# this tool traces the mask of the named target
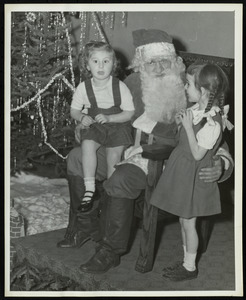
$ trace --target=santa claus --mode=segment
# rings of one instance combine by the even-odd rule
[[[79,267],[82,271],[92,273],[103,273],[120,263],[120,256],[127,251],[134,211],[134,201],[146,187],[146,176],[148,172],[147,166],[148,160],[141,157],[141,147],[135,147],[127,150],[124,162],[118,165],[112,176],[106,181],[106,168],[105,149],[99,148],[98,153],[97,180],[105,180],[103,185],[105,190],[104,205],[100,207],[100,220],[97,208],[86,214],[77,214],[77,208],[80,203],[80,198],[84,191],[83,178],[80,147],[75,148],[70,152],[67,162],[67,175],[70,193],[70,207],[69,224],[64,239],[57,244],[58,247],[79,247],[91,238],[99,242],[96,252],[89,261]],[[183,80],[185,68],[181,58],[176,54],[172,39],[166,32],[153,29],[149,30],[141,29],[133,32],[133,39],[136,51],[130,67],[134,72],[126,78],[125,82],[132,94],[135,107],[135,115],[133,121],[133,127],[138,131],[144,132],[141,136],[141,145],[145,143],[149,133],[153,135],[153,144],[176,145],[176,138],[177,126],[174,120],[176,112],[185,107],[186,103]],[[202,175],[204,180],[218,180],[222,173],[222,168],[220,163],[219,165],[205,170]],[[223,175],[225,179],[230,176],[230,169]]]

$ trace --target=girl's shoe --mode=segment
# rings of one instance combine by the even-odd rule
[[[78,208],[78,212],[87,212],[91,210],[93,206],[93,204],[95,192],[91,191],[86,191],[83,196],[82,201],[81,199],[81,203]]]
[[[168,266],[164,268],[163,268],[162,272],[163,276],[167,275],[175,269],[180,265],[183,264],[183,261],[178,261],[176,262],[172,265]]]
[[[198,274],[198,270],[197,269],[193,271],[189,271],[181,264],[178,265],[178,266],[168,273],[166,273],[162,274],[162,277],[166,278],[172,281],[182,281],[189,280],[197,278]]]

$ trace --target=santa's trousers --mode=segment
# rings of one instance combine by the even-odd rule
[[[101,243],[110,248],[117,254],[122,254],[126,252],[130,235],[132,222],[134,211],[134,201],[146,186],[146,175],[140,168],[132,164],[127,164],[118,166],[113,174],[108,180],[104,181],[104,186],[105,192],[102,198],[102,203],[99,203],[98,209],[95,209],[88,213],[84,214],[78,218],[76,209],[79,205],[81,196],[84,192],[83,177],[83,173],[81,159],[81,148],[77,147],[70,152],[67,161],[67,172],[69,185],[70,199],[70,207],[69,222],[66,234],[72,234],[78,231],[82,231]],[[106,179],[106,162],[104,149],[99,149],[98,154],[98,162],[96,178],[100,181]]]

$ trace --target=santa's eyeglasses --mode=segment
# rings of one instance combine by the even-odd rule
[[[167,59],[152,59],[150,60],[145,62],[145,64],[150,65],[148,66],[153,66],[153,67],[158,65],[162,65],[161,66],[166,69],[168,68],[171,68],[171,61]]]

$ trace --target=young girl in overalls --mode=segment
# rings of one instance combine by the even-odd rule
[[[85,192],[81,199],[81,203],[78,209],[81,212],[87,212],[92,208],[95,189],[95,176],[97,164],[97,158],[96,153],[100,146],[105,146],[106,150],[107,168],[107,177],[109,178],[114,170],[114,166],[120,161],[124,149],[133,143],[132,129],[130,121],[134,113],[134,106],[131,93],[124,83],[112,76],[116,68],[117,64],[115,53],[111,46],[105,42],[94,41],[85,45],[84,56],[84,64],[92,77],[79,84],[73,96],[71,107],[71,117],[76,120],[81,122],[84,127],[81,133],[82,161]]]
[[[179,126],[179,142],[169,158],[151,199],[151,204],[163,210],[175,215],[179,216],[184,254],[184,258],[183,262],[177,263],[172,267],[168,267],[163,270],[163,277],[175,281],[181,281],[196,278],[198,274],[196,266],[196,258],[199,240],[196,229],[196,223],[197,217],[208,216],[221,213],[220,197],[217,182],[207,183],[200,179],[198,174],[200,169],[211,164],[213,156],[218,149],[221,142],[223,129],[222,120],[226,120],[224,113],[224,97],[228,87],[228,81],[227,77],[221,68],[216,65],[209,64],[205,65],[194,64],[188,67],[186,76],[187,80],[185,87],[188,101],[197,103],[191,107],[185,110],[181,110],[177,115],[177,122]]]

